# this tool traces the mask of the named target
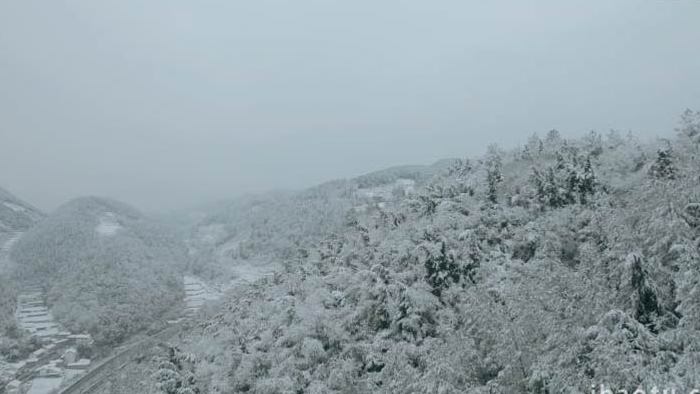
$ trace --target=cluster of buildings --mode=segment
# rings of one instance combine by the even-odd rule
[[[25,393],[38,394],[49,391],[57,387],[64,381],[69,379],[90,367],[91,360],[80,357],[78,350],[81,346],[88,347],[92,345],[92,338],[87,334],[72,334],[64,330],[57,324],[43,300],[43,294],[39,288],[28,288],[18,296],[18,305],[15,316],[20,328],[39,340],[41,347],[33,352],[25,359],[15,363],[6,363],[0,381],[12,379],[5,386],[5,392],[9,394],[20,394]]]

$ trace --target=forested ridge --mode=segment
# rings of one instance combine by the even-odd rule
[[[176,310],[182,297],[182,273],[191,272],[211,280],[226,281],[228,269],[237,264],[276,264],[280,271],[252,284],[234,287],[220,302],[200,311],[166,346],[148,350],[147,356],[110,379],[109,392],[240,393],[587,393],[602,385],[614,391],[656,387],[689,390],[700,386],[700,112],[685,111],[674,134],[644,142],[629,134],[592,132],[579,139],[564,138],[555,130],[528,138],[522,146],[508,151],[492,145],[482,157],[444,160],[433,165],[396,167],[351,179],[330,182],[298,192],[266,193],[215,204],[184,221],[190,228],[177,233],[121,202],[91,196],[69,202],[26,231],[13,247],[14,278],[38,283],[45,289],[53,314],[72,332],[89,331],[100,345],[114,346]],[[9,359],[34,348],[10,323],[0,327],[12,340],[4,342],[3,352]],[[10,280],[0,277],[0,314],[11,317],[17,290]]]
[[[369,209],[345,211],[342,228],[287,260],[283,273],[230,293],[221,307],[201,317],[201,322],[172,345],[171,352],[153,360],[147,377],[152,391],[174,393],[210,392],[297,393],[443,393],[586,392],[602,384],[614,390],[659,387],[686,389],[700,387],[700,275],[698,269],[700,113],[686,111],[675,135],[667,140],[640,141],[630,135],[592,133],[580,139],[564,139],[555,129],[542,137],[532,136],[523,147],[506,152],[493,145],[482,158],[461,160],[410,193],[389,203],[376,203]],[[290,209],[287,215],[314,213]],[[283,228],[279,231],[297,232],[297,228]]]
[[[8,254],[11,248],[23,233],[32,227],[45,216],[42,212],[4,189],[0,188],[0,362],[3,357],[13,361],[21,356],[30,352],[36,348],[36,343],[31,343],[30,338],[18,329],[15,319],[15,312],[17,304],[17,287],[11,275],[11,265]]]
[[[251,261],[259,263],[290,261],[307,256],[307,252],[330,234],[344,231],[346,213],[359,207],[370,210],[385,199],[363,195],[357,191],[372,191],[383,190],[392,201],[406,193],[400,181],[408,181],[420,185],[430,180],[432,176],[448,167],[454,160],[444,160],[429,166],[398,166],[370,173],[356,178],[331,181],[302,191],[279,191],[245,196],[229,201],[225,201],[195,210],[195,215],[180,214],[179,216],[200,216],[191,225],[188,242],[191,257],[190,268],[193,272],[213,280],[221,279],[231,265]]]
[[[185,264],[185,249],[180,240],[170,231],[126,204],[104,198],[86,197],[73,200],[60,207],[44,220],[23,235],[12,250],[12,259],[15,265],[14,274],[20,282],[36,283],[46,289],[47,301],[55,317],[67,328],[74,332],[88,331],[100,345],[115,345],[160,319],[164,313],[177,306],[183,294],[181,275]]]
[[[0,188],[0,233],[11,232],[26,231],[39,221],[44,215],[38,209],[23,201],[4,189]]]

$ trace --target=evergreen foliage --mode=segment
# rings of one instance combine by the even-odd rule
[[[658,179],[664,179],[671,180],[676,178],[677,169],[674,163],[673,154],[672,148],[670,146],[666,148],[658,150],[656,159],[650,169],[650,174],[654,177]]]

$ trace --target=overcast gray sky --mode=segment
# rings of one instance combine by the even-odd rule
[[[683,108],[700,108],[700,1],[450,1],[328,0],[266,1],[121,0],[117,1],[0,0],[0,185],[47,211],[78,195],[104,195],[123,200],[146,210],[172,208],[273,188],[295,188],[404,163],[429,163],[439,158],[480,153],[492,141],[511,147],[535,131],[543,133],[554,127],[571,136],[591,130],[629,129],[646,136],[669,134]]]

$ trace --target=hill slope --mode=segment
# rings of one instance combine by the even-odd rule
[[[445,170],[455,160],[444,160],[429,166],[400,166],[374,172],[352,179],[332,181],[302,191],[292,192],[277,192],[247,196],[229,201],[220,202],[198,213],[190,213],[191,217],[202,217],[193,224],[189,241],[190,252],[194,256],[192,270],[199,274],[213,278],[220,277],[227,267],[242,262],[265,264],[269,262],[294,261],[305,257],[313,247],[330,234],[335,234],[344,231],[344,225],[352,212],[374,213],[381,206],[390,205],[426,182],[436,174]]]
[[[396,203],[374,211],[353,212],[338,233],[330,234],[278,275],[231,294],[220,310],[215,311],[143,371],[153,384],[139,386],[142,392],[156,392],[174,384],[202,392],[407,393],[524,393],[587,392],[602,385],[611,391],[660,388],[685,392],[700,387],[700,279],[698,245],[700,238],[700,161],[700,113],[686,113],[677,139],[643,144],[633,138],[592,134],[580,140],[565,140],[552,131],[543,139],[533,137],[524,148],[508,152],[493,148],[481,159],[461,162]]]
[[[28,337],[17,328],[14,314],[17,306],[17,294],[18,290],[14,281],[10,276],[12,264],[9,260],[9,253],[20,238],[22,234],[37,224],[44,216],[40,211],[0,187],[0,364],[4,358],[11,359],[26,355],[34,349]],[[2,384],[2,377],[0,377],[0,387]]]
[[[16,307],[16,289],[13,282],[7,277],[9,269],[9,255],[10,251],[20,238],[22,234],[34,226],[43,218],[43,214],[38,210],[0,187],[0,343],[4,342],[2,337],[9,331],[15,331],[14,318],[13,314]]]
[[[19,199],[4,189],[0,188],[0,272],[2,272],[3,264],[11,248],[17,241],[23,232],[27,231],[43,218],[43,214],[38,210],[25,202]]]
[[[44,216],[41,212],[27,203],[21,200],[4,189],[0,188],[0,231],[25,231],[30,228],[40,220]]]
[[[74,200],[62,206],[21,238],[13,249],[12,256],[17,265],[17,275],[27,280],[37,281],[46,287],[50,304],[56,317],[65,325],[73,330],[88,330],[100,343],[117,343],[127,335],[146,326],[176,304],[182,295],[181,271],[184,265],[184,248],[172,233],[125,204],[108,199],[89,197]]]

